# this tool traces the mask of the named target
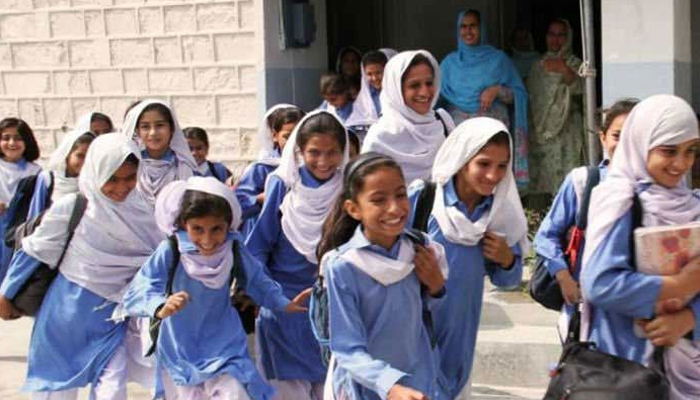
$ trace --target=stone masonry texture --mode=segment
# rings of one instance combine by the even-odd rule
[[[34,129],[42,151],[42,160],[46,160],[62,136],[81,115],[93,109],[109,114],[117,127],[121,126],[127,105],[140,98],[151,97],[167,100],[172,104],[183,127],[196,125],[206,129],[210,136],[210,159],[224,162],[235,171],[239,171],[255,154],[255,134],[258,122],[256,79],[260,64],[255,49],[262,44],[261,32],[256,32],[257,25],[254,0],[0,0],[0,117],[17,116],[26,120]]]

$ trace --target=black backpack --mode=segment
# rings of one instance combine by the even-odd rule
[[[56,265],[53,269],[42,262],[23,285],[11,301],[14,307],[25,316],[35,316],[40,308],[46,293],[52,282],[58,273],[58,269],[63,260],[72,239],[75,231],[84,214],[87,207],[88,201],[82,194],[78,194],[69,220],[68,229],[68,236]],[[37,216],[39,218],[30,220],[31,224],[29,223],[21,224],[17,232],[17,243],[18,249],[21,249],[21,238],[30,235],[40,223],[44,213],[42,213]]]
[[[569,271],[573,274],[575,270],[578,258],[583,248],[583,236],[587,226],[588,212],[592,189],[600,182],[600,170],[595,166],[589,166],[587,169],[587,179],[576,219],[576,223],[569,236],[565,254],[569,267]],[[547,259],[537,254],[535,258],[533,270],[529,285],[529,291],[532,298],[538,303],[551,310],[560,311],[565,302],[558,282],[555,277],[551,276],[545,264]]]
[[[5,246],[15,250],[18,246],[16,242],[16,231],[18,227],[24,223],[27,219],[32,198],[34,194],[38,177],[38,173],[24,178],[20,180],[14,195],[7,208],[7,215],[11,217],[6,223],[6,229],[4,239]],[[45,206],[45,210],[50,205],[52,192],[54,187],[54,179],[53,172],[49,172],[50,180]]]
[[[232,249],[234,257],[230,279],[229,288],[236,281],[237,287],[244,287],[246,282],[245,272],[242,266],[242,260],[240,254],[240,244],[238,240],[233,240]],[[168,272],[168,279],[166,285],[166,298],[173,294],[173,286],[176,269],[180,262],[180,253],[176,236],[172,234],[168,239],[173,256],[173,260]],[[145,356],[151,356],[156,350],[160,327],[162,320],[154,315],[150,318],[149,333],[152,341],[151,346]],[[231,300],[233,306],[233,297]]]

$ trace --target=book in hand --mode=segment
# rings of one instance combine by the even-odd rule
[[[651,275],[674,275],[694,257],[700,256],[700,223],[695,222],[689,224],[670,226],[642,227],[634,230],[634,237],[637,271]]]

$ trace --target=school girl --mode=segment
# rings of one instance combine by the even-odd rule
[[[39,173],[42,167],[33,162],[40,157],[39,148],[32,130],[28,124],[19,118],[5,118],[0,123],[0,238],[4,238],[7,223],[11,217],[6,212],[20,181],[24,178]],[[0,282],[4,277],[12,255],[12,250],[4,245],[4,239],[0,245]]]
[[[588,175],[586,166],[573,169],[565,179],[546,216],[543,220],[536,235],[534,243],[537,253],[545,259],[545,266],[552,277],[556,277],[567,306],[566,311],[569,316],[573,310],[571,305],[579,303],[581,297],[578,283],[580,274],[581,256],[573,269],[573,276],[564,254],[568,240],[567,236],[570,228],[575,225]],[[619,100],[607,112],[599,136],[605,155],[604,160],[598,165],[601,180],[605,178],[609,164],[619,140],[622,126],[632,108],[638,102],[634,100]],[[581,249],[585,246],[582,241]]]
[[[440,88],[440,70],[438,64],[429,52],[423,50],[403,52],[395,56],[386,64],[380,97],[382,116],[369,130],[363,143],[362,152],[374,151],[390,156],[398,162],[402,169],[407,182],[430,177],[432,164],[438,150],[448,134],[454,127],[451,117],[443,110],[433,110],[439,96]]]
[[[32,218],[46,209],[54,202],[67,195],[79,192],[78,179],[81,170],[89,147],[96,135],[89,131],[74,130],[66,134],[56,150],[52,153],[47,170],[42,171],[37,178],[33,195],[30,202],[28,218]]]
[[[260,151],[257,161],[248,166],[235,187],[235,193],[242,210],[242,218],[243,224],[240,230],[244,237],[248,235],[257,220],[265,198],[265,183],[269,174],[279,166],[279,158],[296,125],[304,117],[304,112],[297,107],[289,104],[279,104],[270,108],[264,116],[258,136]]]
[[[316,247],[321,235],[321,227],[342,187],[342,170],[348,159],[348,141],[345,129],[337,118],[325,111],[316,111],[306,115],[296,127],[283,151],[279,168],[269,176],[265,191],[266,197],[258,220],[251,232],[246,243],[250,251],[268,270],[271,277],[280,283],[287,298],[293,298],[313,284],[318,272],[318,261],[316,257]],[[308,314],[285,315],[262,306],[256,324],[256,334],[257,356],[265,376],[278,390],[278,399],[287,400],[320,399],[326,370],[321,359],[320,348],[313,334]]]
[[[105,114],[98,112],[92,112],[82,115],[78,120],[74,130],[81,130],[85,132],[89,131],[98,136],[105,133],[109,133],[114,131],[114,127],[110,118]]]
[[[15,254],[7,276],[0,287],[0,317],[6,319],[19,316],[9,302],[42,262],[58,270],[58,275],[52,282],[36,317],[29,348],[27,377],[23,390],[32,392],[32,399],[77,399],[78,388],[91,384],[91,398],[99,400],[126,399],[126,377],[146,383],[152,376],[134,376],[135,371],[142,371],[133,361],[132,352],[140,347],[139,334],[132,334],[136,320],[117,322],[110,320],[120,302],[127,285],[164,236],[158,230],[150,207],[141,194],[135,190],[141,153],[136,146],[119,134],[104,134],[94,140],[89,150],[79,178],[80,192],[88,201],[86,210],[70,242],[61,265],[55,265],[68,239],[67,227],[77,196],[67,195],[56,201],[44,216],[41,224],[32,234],[22,240],[22,249]]]
[[[446,283],[447,295],[444,301],[435,305],[433,316],[442,369],[450,398],[469,399],[470,378],[481,311],[485,276],[496,286],[509,287],[520,283],[522,276],[522,255],[528,252],[527,222],[518,194],[512,171],[513,146],[507,128],[500,121],[485,117],[478,117],[461,123],[445,141],[436,156],[431,178],[435,186],[435,198],[427,229],[431,239],[444,246],[449,267],[449,277]],[[411,185],[409,194],[415,209],[425,185],[422,180]]]
[[[285,297],[280,286],[268,277],[261,266],[248,252],[243,244],[241,235],[235,232],[241,214],[240,207],[229,188],[212,177],[192,177],[185,181],[172,182],[162,190],[156,201],[156,220],[161,231],[168,235],[174,235],[181,257],[177,263],[169,240],[163,241],[137,274],[124,297],[125,308],[133,316],[162,318],[162,322],[156,348],[156,355],[162,370],[166,398],[191,400],[215,398],[236,400],[251,399],[259,400],[271,398],[272,390],[261,378],[248,354],[246,336],[237,313],[231,306],[229,291],[234,267],[245,275],[247,292],[261,304],[276,311],[305,311],[298,303],[305,300],[305,296],[299,296],[294,303]],[[234,266],[233,244],[235,240],[241,245],[236,248],[242,264]],[[166,293],[167,282],[173,276],[172,293]]]
[[[631,245],[633,222],[632,204],[635,194],[641,203],[643,226],[658,226],[683,224],[700,220],[700,198],[687,187],[685,175],[692,165],[698,148],[698,125],[694,111],[684,100],[672,95],[656,95],[643,100],[633,108],[623,126],[621,137],[606,179],[593,190],[581,278],[583,297],[591,307],[583,319],[583,338],[596,343],[598,350],[643,363],[647,338],[654,346],[677,346],[664,348],[664,359],[674,399],[697,398],[700,394],[696,383],[700,380],[700,372],[692,360],[700,358],[700,347],[682,338],[690,332],[696,339],[700,333],[700,301],[697,295],[700,291],[700,258],[691,259],[677,275],[655,276],[637,272],[634,263],[634,249]],[[643,329],[646,339],[635,334],[635,324]],[[684,306],[677,299],[691,299]],[[641,319],[651,320],[646,322],[634,321]]]
[[[345,122],[346,126],[359,130],[365,133],[369,126],[376,122],[381,113],[380,96],[384,69],[388,59],[386,55],[380,51],[370,51],[363,56],[361,66],[361,84],[360,91],[353,104],[352,112]]]
[[[365,153],[346,167],[342,192],[324,226],[324,233],[318,252],[323,259],[322,266],[329,297],[330,343],[332,354],[330,384],[335,399],[361,400],[390,399],[448,399],[447,394],[439,382],[440,370],[437,352],[432,348],[430,333],[423,320],[423,310],[435,306],[435,297],[443,297],[447,266],[443,247],[433,242],[423,245],[417,244],[403,231],[410,216],[410,206],[405,182],[399,165],[389,157],[376,153]]]
[[[197,127],[189,127],[182,130],[193,157],[198,166],[197,171],[199,176],[212,176],[221,182],[225,182],[232,174],[221,162],[213,162],[206,159],[209,151],[209,142],[207,133],[204,129]]]
[[[141,149],[142,160],[138,182],[138,189],[145,194],[152,206],[158,193],[165,185],[173,181],[184,179],[197,174],[197,165],[191,153],[187,142],[172,109],[165,103],[159,100],[145,99],[133,106],[127,113],[121,133],[128,138],[135,140]]]

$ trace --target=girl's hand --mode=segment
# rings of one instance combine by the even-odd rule
[[[256,196],[256,201],[257,203],[262,205],[264,203],[265,199],[265,192],[263,192]]]
[[[309,309],[304,305],[308,303],[307,302],[312,292],[312,288],[307,288],[292,299],[290,303],[285,307],[284,311],[288,313],[305,312]]]
[[[389,391],[387,396],[387,400],[430,400],[427,396],[419,391],[398,384],[394,384]]]
[[[678,313],[661,315],[650,321],[642,320],[637,322],[644,330],[647,337],[655,346],[672,346],[676,344],[680,338],[684,337],[687,333],[692,331],[695,326],[695,319],[694,315],[690,309],[684,309]]]
[[[675,275],[663,276],[662,286],[656,303],[661,303],[672,299],[676,299],[684,304],[690,299],[700,292],[700,257],[695,257],[682,267],[679,273]]]
[[[417,275],[420,282],[427,286],[431,295],[437,295],[444,286],[445,282],[436,257],[432,250],[424,246],[416,245],[415,250],[416,254],[414,259],[415,269]]]
[[[561,291],[565,301],[568,305],[579,304],[581,297],[581,293],[580,288],[577,282],[573,279],[571,275],[567,269],[563,269],[556,273],[556,278],[560,286]]]
[[[492,104],[498,95],[500,91],[500,85],[495,85],[490,87],[483,90],[480,96],[480,111],[485,112],[489,110]]]
[[[173,315],[180,311],[189,302],[190,298],[188,293],[184,291],[180,291],[168,297],[165,303],[156,314],[156,317],[163,319]]]
[[[513,265],[515,257],[504,238],[495,233],[486,231],[482,243],[482,253],[485,258],[489,260],[497,263],[507,269]]]
[[[5,320],[12,320],[17,319],[21,317],[21,313],[13,306],[9,299],[1,295],[0,296],[0,319]]]

